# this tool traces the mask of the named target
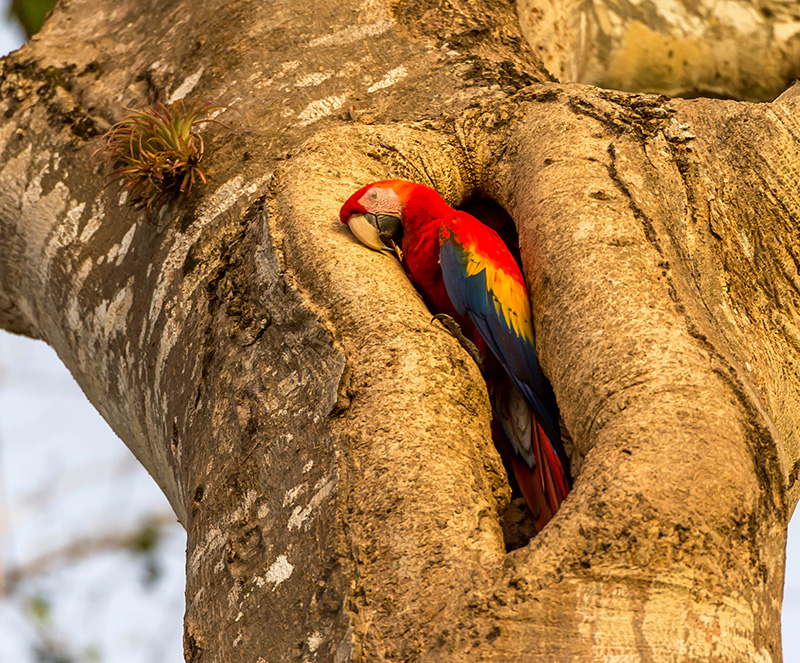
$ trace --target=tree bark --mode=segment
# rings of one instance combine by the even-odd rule
[[[541,56],[548,70],[561,81],[578,81],[607,88],[690,97],[706,96],[759,101],[773,101],[800,73],[800,8],[796,3],[779,0],[678,0],[670,2],[654,0],[518,0],[521,31]]]
[[[515,7],[501,0],[374,3],[158,2],[62,0],[38,37],[0,63],[0,325],[45,340],[55,348],[88,396],[162,487],[188,532],[185,649],[187,661],[779,661],[785,531],[799,491],[800,254],[796,150],[800,130],[796,87],[772,103],[672,99],[556,82],[541,58],[538,37],[523,38]],[[520,549],[507,554],[500,522],[510,498],[508,480],[490,439],[491,412],[479,370],[456,342],[436,324],[395,260],[364,249],[337,220],[338,207],[359,185],[392,176],[430,183],[455,205],[482,193],[507,208],[517,225],[543,368],[553,383],[566,427],[585,459],[572,493],[544,531]],[[106,127],[154,97],[200,98],[228,106],[203,131],[210,184],[173,202],[154,223],[131,209],[91,155]],[[580,72],[596,47],[587,41],[575,55]],[[550,3],[556,15],[573,3]]]

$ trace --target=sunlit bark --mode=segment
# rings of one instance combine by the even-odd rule
[[[537,660],[780,661],[780,610],[786,523],[798,499],[799,273],[796,97],[790,92],[773,104],[657,98],[555,82],[541,43],[526,45],[514,7],[500,0],[396,3],[209,2],[63,1],[39,36],[0,65],[0,325],[44,339],[54,347],[98,409],[161,485],[188,531],[186,657],[190,661],[419,661]],[[543,367],[553,383],[567,428],[586,459],[573,492],[549,526],[525,547],[506,554],[499,520],[511,493],[489,432],[490,410],[479,371],[458,344],[436,325],[395,261],[360,247],[336,219],[339,204],[359,185],[391,175],[435,185],[454,205],[481,191],[508,209],[518,226]],[[101,133],[124,114],[121,106],[142,106],[156,97],[200,98],[228,106],[203,130],[209,185],[173,202],[154,223],[128,207],[91,156]],[[584,39],[578,64],[599,46]]]

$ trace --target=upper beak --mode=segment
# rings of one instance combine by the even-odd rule
[[[348,225],[355,236],[368,247],[378,251],[384,251],[395,252],[394,245],[399,244],[402,237],[402,224],[400,219],[394,216],[367,213],[363,215],[354,215],[349,218]]]

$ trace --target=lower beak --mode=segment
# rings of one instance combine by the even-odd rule
[[[362,215],[354,215],[348,220],[348,225],[355,236],[365,245],[377,251],[388,251],[394,253],[393,244],[398,243],[402,235],[402,225],[399,218],[387,215],[377,215],[369,213]]]

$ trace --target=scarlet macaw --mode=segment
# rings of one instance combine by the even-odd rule
[[[508,248],[496,232],[471,215],[453,209],[430,187],[406,181],[387,180],[372,183],[355,192],[340,209],[340,218],[364,245],[379,251],[391,251],[395,244],[401,245],[404,266],[410,278],[436,312],[450,315],[461,327],[463,334],[487,356],[487,377],[496,416],[514,453],[508,454],[516,478],[539,531],[553,515],[570,490],[571,482],[569,463],[560,438],[558,409],[551,386],[542,372],[536,354],[529,296],[521,270]],[[499,376],[491,371],[492,361],[499,362],[504,370]],[[505,444],[499,439],[501,453]]]

